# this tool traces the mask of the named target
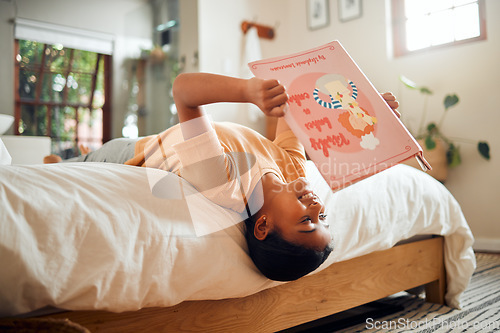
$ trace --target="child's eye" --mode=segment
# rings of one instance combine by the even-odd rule
[[[323,213],[320,213],[319,216],[320,221],[321,219],[321,224],[326,228],[330,228],[330,226],[326,221],[327,214]]]
[[[310,217],[305,218],[302,222],[303,223],[307,223],[312,221]]]

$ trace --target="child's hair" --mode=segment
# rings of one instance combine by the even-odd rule
[[[332,251],[332,247],[328,246],[322,251],[307,248],[293,244],[283,239],[279,233],[275,231],[268,233],[264,240],[260,240],[255,237],[254,232],[256,214],[245,220],[246,230],[245,234],[249,250],[250,257],[261,273],[271,280],[282,281],[292,281],[304,276],[318,268],[327,258]]]

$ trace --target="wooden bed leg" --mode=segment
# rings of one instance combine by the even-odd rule
[[[441,264],[441,266],[438,279],[425,285],[426,301],[428,302],[445,305],[446,281],[446,273],[444,263],[444,253],[442,250],[439,254],[441,258],[438,259]],[[444,251],[444,240],[441,236],[442,248]]]
[[[446,282],[441,279],[440,279],[425,285],[426,299],[427,302],[439,304],[445,305],[445,301],[444,297],[446,288]]]

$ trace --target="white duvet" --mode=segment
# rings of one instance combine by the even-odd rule
[[[200,237],[196,236],[193,225],[202,224],[206,221],[219,221],[223,224],[239,219],[237,215],[220,208],[199,196],[190,196],[188,200],[159,199],[151,194],[145,168],[103,163],[68,163],[52,165],[18,166],[0,166],[0,315],[14,315],[28,312],[47,306],[76,310],[99,309],[119,312],[155,306],[170,306],[186,300],[217,299],[245,296],[279,284],[262,277],[248,256],[241,223],[217,232]],[[444,186],[420,171],[403,165],[394,167],[336,193],[331,192],[311,162],[308,166],[308,177],[325,204],[336,248],[318,271],[335,262],[392,247],[395,243],[419,234],[439,234],[445,236],[445,261],[448,278],[447,302],[450,306],[459,307],[459,297],[466,287],[475,267],[475,261],[472,249],[473,238],[458,204]]]

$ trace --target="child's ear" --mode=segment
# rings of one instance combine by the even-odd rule
[[[254,231],[254,235],[257,239],[261,241],[265,239],[270,229],[270,226],[265,215],[261,215],[257,220],[255,224]]]

